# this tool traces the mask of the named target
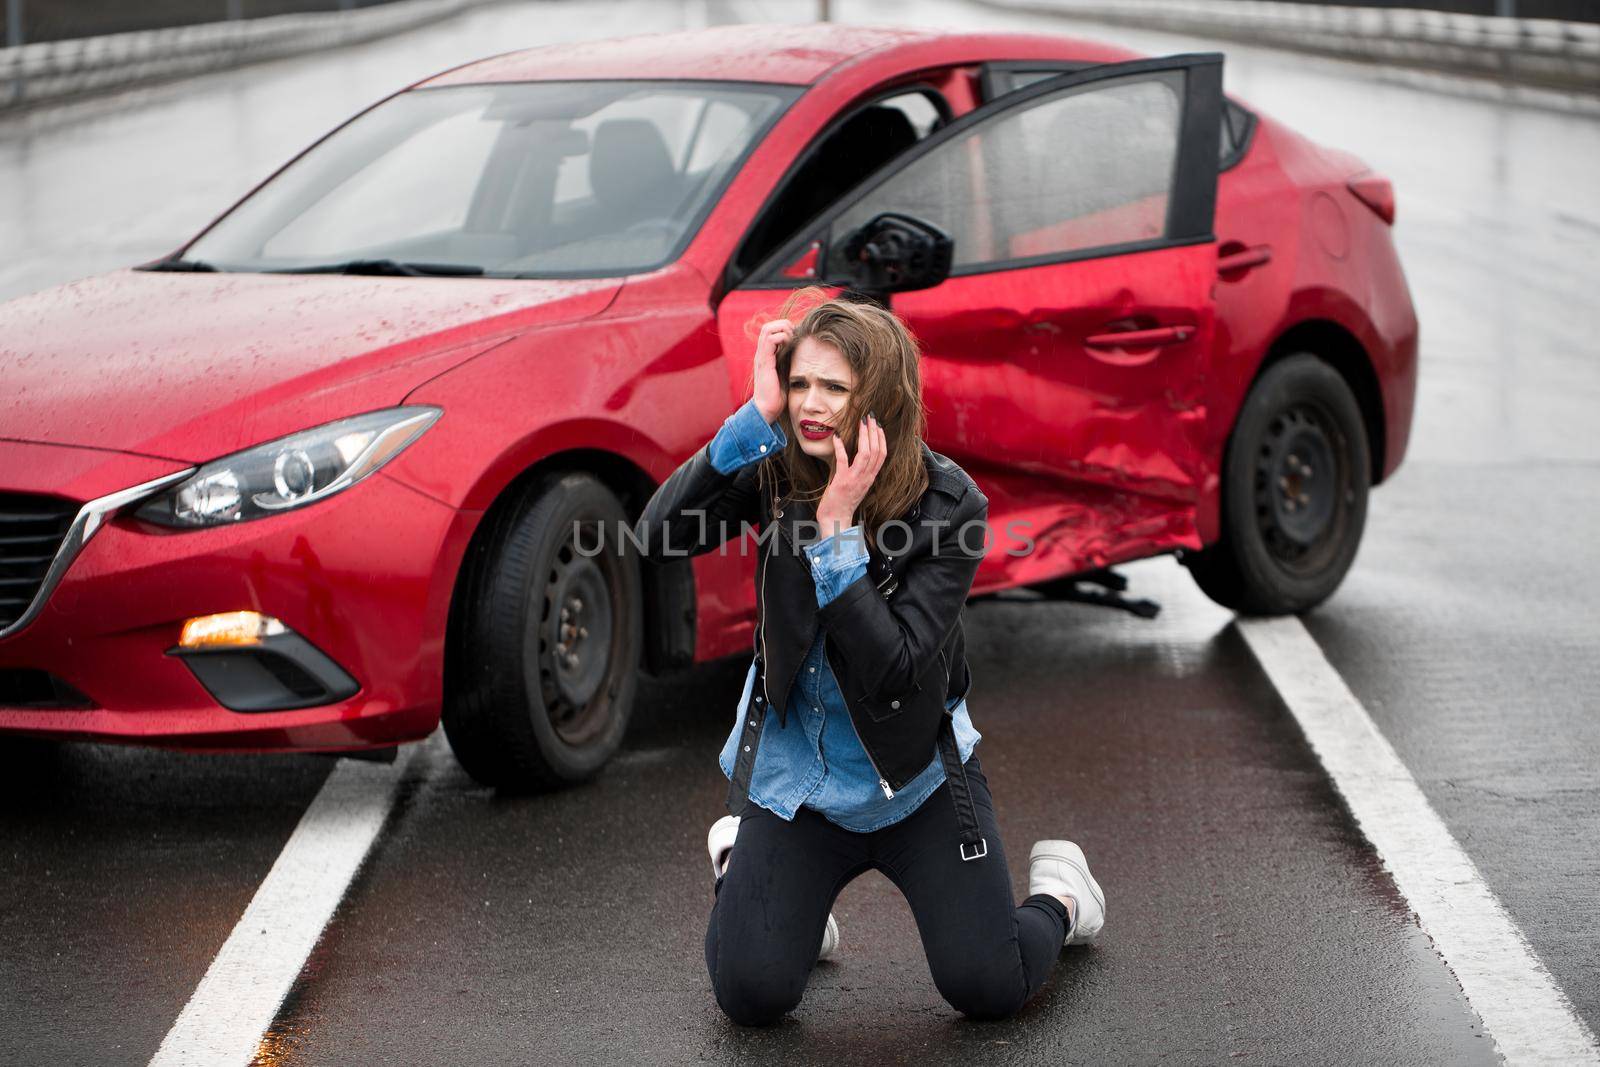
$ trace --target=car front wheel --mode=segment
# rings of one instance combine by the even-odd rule
[[[578,783],[594,776],[618,749],[629,722],[643,637],[641,583],[636,554],[617,551],[627,516],[615,496],[595,478],[579,472],[554,476],[487,518],[489,526],[468,550],[450,632],[442,725],[457,757],[469,774],[484,784],[515,790],[544,790]]]
[[[1336,370],[1310,353],[1296,353],[1268,367],[1253,386],[1241,410],[1226,450],[1222,480],[1222,530],[1219,540],[1199,553],[1186,553],[1182,559],[1203,591],[1218,603],[1245,614],[1278,615],[1306,611],[1333,594],[1354,560],[1364,528],[1370,473],[1369,444],[1359,405],[1347,384]]]

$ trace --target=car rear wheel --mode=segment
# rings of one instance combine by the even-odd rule
[[[1279,615],[1305,611],[1332,595],[1353,562],[1363,532],[1369,485],[1370,459],[1365,426],[1356,398],[1338,372],[1311,353],[1296,353],[1265,369],[1245,400],[1227,447],[1222,478],[1222,530],[1220,540],[1199,553],[1186,553],[1182,559],[1203,591],[1218,603],[1245,614]]]
[[[473,541],[460,579],[451,631],[442,725],[455,753],[467,772],[482,783],[512,790],[544,790],[577,783],[595,776],[620,746],[631,712],[643,635],[641,584],[637,554],[619,552],[619,533],[628,520],[617,498],[595,478],[579,472],[556,475],[486,518],[489,528]]]

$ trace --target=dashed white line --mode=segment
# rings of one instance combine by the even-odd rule
[[[1300,621],[1292,616],[1272,619],[1240,618],[1236,622],[1251,651],[1304,731],[1308,741],[1450,969],[1505,1060],[1511,1064],[1600,1064],[1600,1047],[1494,893],[1423,794],[1420,787]]]
[[[392,765],[341,759],[322,787],[151,1061],[152,1066],[245,1067],[255,1059],[258,1045],[385,822],[406,771],[421,745],[406,745]]]

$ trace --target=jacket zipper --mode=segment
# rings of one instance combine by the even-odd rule
[[[772,707],[770,695],[767,686],[767,673],[770,666],[765,639],[765,622],[764,591],[765,579],[771,563],[770,554],[763,564],[760,587],[758,594],[758,605],[760,617],[758,625],[763,663],[761,673],[762,689],[766,699],[768,708]]]
[[[765,555],[765,567],[760,567],[761,575],[758,591],[758,629],[762,662],[761,676],[763,693],[768,707],[772,707],[767,675],[770,666],[765,639],[765,622],[764,591],[765,579],[775,553],[768,551]],[[782,509],[776,509],[773,520],[782,517]],[[774,538],[773,543],[775,547],[779,538]],[[779,535],[783,533],[781,526],[779,526]],[[791,676],[789,684],[794,684]]]
[[[853,716],[846,714],[862,748],[875,772],[878,776],[878,782],[886,798],[891,799],[895,796],[894,791],[890,786],[854,724]],[[830,672],[837,680],[838,674],[834,672],[827,652],[826,637],[824,637],[824,658]]]

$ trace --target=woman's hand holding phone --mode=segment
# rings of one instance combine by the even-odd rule
[[[818,506],[816,515],[822,537],[831,536],[854,524],[855,513],[871,488],[887,456],[886,435],[874,416],[870,415],[859,423],[856,454],[852,463],[838,432],[831,435],[835,460],[832,476]]]
[[[758,336],[754,357],[754,372],[753,399],[766,422],[772,423],[781,415],[786,406],[785,393],[777,373],[776,355],[778,350],[792,338],[793,326],[789,319],[775,319],[762,326]]]

